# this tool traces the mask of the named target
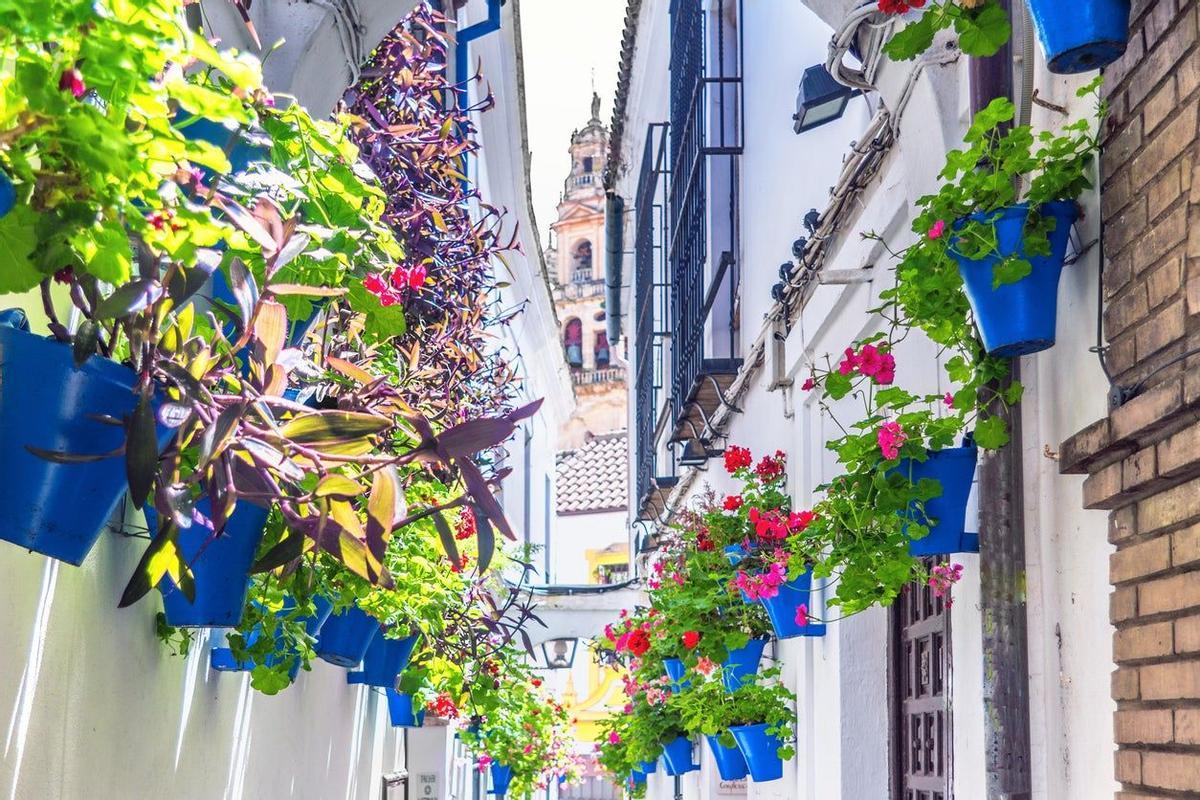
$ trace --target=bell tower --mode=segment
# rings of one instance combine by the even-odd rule
[[[553,297],[562,328],[561,338],[577,396],[577,411],[560,432],[560,446],[567,448],[578,446],[590,432],[597,435],[626,427],[626,394],[624,367],[607,340],[604,303],[605,285],[604,217],[605,197],[601,178],[606,164],[608,133],[600,119],[600,97],[593,92],[590,120],[570,136],[570,166],[556,210],[558,219],[551,224],[552,240],[546,254],[551,271]]]

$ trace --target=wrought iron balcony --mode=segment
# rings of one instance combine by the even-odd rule
[[[622,368],[609,366],[592,369],[578,369],[572,371],[572,381],[575,386],[582,386],[624,381],[625,372]]]
[[[727,24],[726,6],[736,10],[733,0],[717,0],[706,10],[701,0],[673,0],[671,8],[671,181],[669,193],[668,261],[671,278],[673,443],[703,438],[713,415],[721,405],[730,406],[725,393],[742,367],[738,349],[737,290],[740,278],[738,261],[738,161],[742,148],[740,32]]]
[[[555,301],[583,299],[603,295],[605,288],[605,281],[601,279],[591,279],[590,270],[586,279],[554,287],[553,292]]]
[[[633,352],[635,370],[633,391],[635,403],[634,437],[636,502],[639,516],[646,517],[658,514],[652,501],[657,495],[659,485],[673,484],[674,464],[659,465],[656,457],[660,412],[664,404],[666,345],[670,322],[669,279],[666,252],[667,211],[666,206],[668,173],[667,154],[668,127],[665,122],[648,125],[645,147],[636,190],[634,245],[635,269]]]

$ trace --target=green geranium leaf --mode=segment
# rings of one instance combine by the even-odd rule
[[[890,58],[898,61],[911,60],[926,50],[932,43],[937,29],[934,24],[934,14],[926,13],[919,19],[909,24],[895,34],[883,47],[885,54]]]
[[[355,280],[351,283],[348,298],[353,309],[366,315],[365,331],[368,336],[377,340],[384,340],[403,334],[406,329],[406,319],[401,305],[383,306],[379,299],[366,290],[360,281]]]
[[[1031,273],[1032,265],[1028,260],[1011,256],[994,264],[992,288],[995,289],[1003,285],[1017,282]]]
[[[851,377],[848,375],[844,375],[837,371],[833,371],[826,376],[825,385],[826,393],[833,399],[840,399],[844,397],[851,391],[852,385]]]
[[[964,53],[975,56],[992,56],[1008,41],[1011,34],[1011,27],[1007,14],[995,3],[989,3],[974,14],[965,14],[955,19],[955,28],[959,35],[959,44]]]
[[[1009,436],[1005,420],[997,416],[988,416],[977,421],[974,433],[974,438],[979,447],[989,450],[996,450],[1008,443]]]
[[[0,270],[0,293],[25,292],[37,286],[47,275],[36,268],[30,257],[38,241],[34,230],[39,216],[31,207],[18,203],[7,215],[0,219],[0,256],[4,261],[4,266]]]

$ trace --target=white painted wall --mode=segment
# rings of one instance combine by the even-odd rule
[[[117,610],[117,600],[146,543],[106,532],[81,567],[72,567],[5,544],[0,549],[0,637],[6,644],[0,663],[0,716],[5,727],[3,758],[0,762],[0,796],[9,800],[76,800],[80,798],[172,797],[181,800],[252,800],[258,798],[309,800],[366,800],[378,797],[380,775],[405,766],[403,732],[388,725],[386,700],[366,687],[346,685],[345,670],[319,661],[290,688],[272,698],[250,690],[248,673],[217,673],[208,668],[209,639],[203,636],[187,659],[170,656],[155,637],[154,616],[162,608],[156,592],[129,609]]]
[[[1092,800],[1114,794],[1110,765],[1113,702],[1109,699],[1110,647],[1105,513],[1081,510],[1080,478],[1058,475],[1057,463],[1043,453],[1105,412],[1106,383],[1089,348],[1095,341],[1097,255],[1094,249],[1064,271],[1059,292],[1058,346],[1023,360],[1027,563],[1033,788],[1038,800]],[[811,488],[831,476],[833,458],[823,444],[838,432],[798,388],[810,359],[834,353],[880,324],[867,313],[888,282],[890,261],[875,243],[859,239],[860,230],[883,233],[894,248],[906,244],[914,200],[935,188],[946,150],[956,145],[969,119],[965,59],[928,65],[916,81],[895,146],[861,197],[860,213],[834,236],[826,269],[857,269],[873,265],[879,274],[874,284],[819,287],[776,358],[768,347],[767,363],[739,404],[744,413],[733,416],[728,440],[757,452],[787,450],[793,498],[801,505],[811,502]],[[790,259],[790,243],[801,233],[800,220],[810,206],[824,211],[828,187],[867,118],[868,100],[854,99],[840,122],[797,136],[789,129],[796,85],[804,67],[824,60],[829,30],[799,5],[745,3],[746,150],[742,158],[742,345],[757,338],[779,262]],[[875,610],[833,625],[824,639],[786,641],[777,646],[787,684],[798,693],[799,754],[782,781],[749,788],[749,799],[887,798],[889,776],[886,677],[887,611]],[[960,555],[967,575],[954,591],[952,685],[955,796],[975,800],[985,794],[982,640],[977,556]],[[647,0],[642,7],[623,153],[628,169],[618,183],[622,195],[633,197],[646,122],[665,119],[669,41],[665,1]],[[898,383],[942,392],[945,380],[930,344],[914,335],[898,349]],[[1038,95],[1082,115],[1091,110],[1073,95],[1082,80],[1047,75],[1039,52],[1035,53]],[[894,109],[910,65],[885,65],[879,77],[884,102]],[[715,460],[689,492],[694,497],[707,482],[721,492],[734,489]],[[1087,214],[1077,230],[1082,243],[1097,238],[1097,198],[1082,197]],[[794,389],[767,391],[773,367],[797,381]],[[671,783],[661,777],[650,781],[650,800],[673,798]],[[1051,128],[1064,122],[1058,114],[1035,106],[1033,124]],[[825,15],[834,14],[839,3],[810,0]],[[696,796],[706,800],[714,795],[708,785]],[[705,758],[704,776],[716,771]]]
[[[552,553],[552,568],[549,579],[552,584],[582,584],[591,582],[586,554],[588,550],[600,550],[608,546],[626,541],[627,531],[627,513],[623,510],[592,514],[564,514],[555,517]]]

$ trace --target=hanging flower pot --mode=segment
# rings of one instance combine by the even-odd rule
[[[925,517],[932,521],[927,536],[909,541],[909,553],[916,557],[922,557],[963,552],[979,552],[978,533],[965,532],[966,507],[973,481],[977,460],[977,447],[972,443],[966,446],[930,452],[924,462],[906,460],[896,467],[914,483],[926,478],[939,481],[942,488],[942,494],[925,502]],[[919,516],[913,508],[909,516],[914,519]]]
[[[749,772],[748,766],[742,753],[737,746],[726,747],[720,744],[719,736],[709,734],[706,738],[715,761],[721,780],[740,780],[746,778]]]
[[[425,714],[424,709],[416,710],[416,699],[411,694],[401,693],[389,687],[386,691],[390,722],[393,727],[422,727]]]
[[[1020,204],[996,211],[971,215],[975,222],[990,222],[994,227],[997,246],[994,252],[977,259],[963,256],[952,243],[949,252],[957,263],[979,332],[988,353],[996,356],[1011,357],[1038,352],[1052,347],[1055,341],[1058,284],[1071,228],[1078,216],[1078,208],[1074,201],[1057,201],[1041,205],[1040,213],[1055,220],[1055,227],[1048,235],[1051,253],[1027,256],[1033,270],[1020,280],[993,288],[994,265],[1014,254],[1025,258],[1023,231],[1029,212],[1027,204]]]
[[[766,610],[776,636],[781,639],[803,636],[823,636],[825,632],[825,625],[798,619],[800,606],[811,608],[811,589],[812,571],[810,566],[804,573],[795,579],[779,586],[777,594],[769,598],[764,597],[760,601]]]
[[[249,671],[254,669],[255,664],[252,660],[240,661],[235,658],[230,648],[218,647],[210,650],[210,667],[217,671]],[[315,613],[299,619],[304,623],[306,634],[315,638],[332,611],[332,604],[325,598],[318,595],[313,598]],[[273,667],[286,658],[293,658],[288,674],[291,681],[295,682],[301,666],[300,659],[292,652],[285,652],[282,638],[280,635],[277,639],[277,651],[269,655],[265,660],[265,666]],[[288,596],[282,609],[275,614],[279,617],[285,617],[295,606],[295,600]],[[257,640],[260,634],[260,629],[256,627],[247,637],[247,645],[252,646]]]
[[[0,482],[0,538],[32,551],[77,566],[84,561],[127,488],[124,458],[119,455],[81,463],[60,463],[34,455],[26,446],[75,455],[96,455],[121,449],[125,442],[124,428],[100,421],[99,417],[126,418],[133,412],[138,398],[133,389],[137,377],[129,368],[95,355],[76,368],[70,346],[28,332],[28,321],[20,310],[0,312],[0,460],[5,465],[4,480]],[[159,425],[157,446],[164,449],[174,431]]]
[[[490,767],[492,786],[488,793],[502,797],[507,794],[512,778],[512,767],[493,762]]]
[[[752,681],[757,674],[760,660],[766,643],[766,639],[751,639],[742,647],[730,651],[722,666],[722,679],[727,691],[735,691],[745,683]]]
[[[6,216],[12,209],[15,205],[16,199],[16,193],[10,177],[6,172],[0,169],[0,218]]]
[[[674,693],[678,693],[682,690],[690,687],[690,681],[683,679],[686,672],[686,668],[682,660],[674,658],[668,658],[664,660],[664,669],[667,676],[671,682],[671,688]]]
[[[1029,9],[1037,30],[1051,73],[1072,74],[1097,70],[1117,60],[1125,52],[1129,34],[1130,0],[1085,0],[1081,2],[1066,4],[1053,0],[1029,0]]]
[[[373,639],[380,631],[380,625],[375,619],[354,605],[337,614],[331,615],[323,627],[316,646],[317,655],[326,661],[335,665],[350,668],[357,666],[363,659]]]
[[[362,661],[362,670],[350,672],[346,676],[348,684],[363,684],[374,687],[387,688],[393,687],[399,674],[408,664],[417,641],[417,636],[413,635],[401,638],[387,638],[384,630],[372,639]]]
[[[664,745],[662,756],[666,772],[669,776],[678,776],[700,768],[692,762],[692,740],[685,735],[681,735]]]
[[[643,774],[652,774],[657,772],[657,759],[652,760],[641,761],[638,768]]]
[[[783,776],[783,763],[777,752],[782,744],[775,735],[767,733],[768,724],[764,723],[731,727],[730,731],[746,761],[751,778],[757,782],[777,780]]]
[[[736,566],[749,555],[747,549],[741,545],[736,544],[727,546],[724,550],[724,554],[732,566]],[[744,603],[752,604],[756,601],[748,594],[744,590],[738,589]]]
[[[194,575],[195,598],[192,603],[167,577],[160,585],[166,619],[169,624],[178,627],[234,627],[240,623],[249,585],[249,572],[264,531],[269,510],[243,500],[238,502],[219,536],[200,523],[179,530],[177,544]],[[196,503],[197,510],[207,518],[211,513],[211,505],[206,496]],[[157,528],[157,513],[147,506],[146,513],[148,527]]]

